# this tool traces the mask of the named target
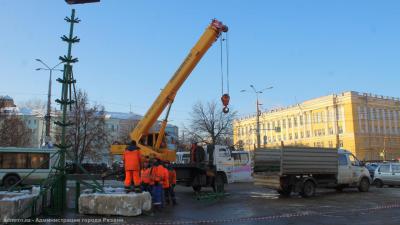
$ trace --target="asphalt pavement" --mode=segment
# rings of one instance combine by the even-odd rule
[[[400,225],[400,188],[378,188],[372,187],[368,193],[362,193],[355,189],[346,189],[341,193],[328,189],[319,190],[314,198],[305,199],[296,195],[289,197],[281,197],[273,190],[255,186],[251,183],[229,184],[226,190],[228,195],[219,199],[198,200],[191,188],[181,187],[176,188],[178,202],[178,206],[168,206],[161,211],[136,217],[112,217],[79,215],[71,211],[66,214],[65,218],[85,218],[100,219],[105,222],[100,222],[96,224],[108,224],[114,220],[119,224],[146,224],[150,225],[183,224],[227,224],[231,225],[254,224],[301,224],[308,225],[312,224],[339,225],[357,224],[368,225],[392,225]],[[87,224],[83,222],[79,224]]]

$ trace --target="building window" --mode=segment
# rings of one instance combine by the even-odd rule
[[[304,132],[300,132],[300,137],[303,138],[304,138]]]
[[[341,126],[338,127],[338,132],[339,134],[343,134],[343,127]]]
[[[309,138],[310,136],[310,131],[308,129],[306,132],[306,137]]]
[[[286,120],[284,118],[282,121],[282,127],[285,128],[286,128]]]
[[[343,141],[344,140],[340,140],[339,143],[339,147],[343,147],[344,146]]]
[[[291,128],[292,127],[291,120],[289,117],[288,122],[288,128]]]
[[[300,124],[302,127],[303,123],[303,116],[301,114],[300,119]]]
[[[289,140],[292,140],[292,134],[289,134]]]
[[[295,135],[295,139],[298,139],[298,133],[296,131]]]
[[[296,117],[293,119],[294,123],[294,127],[297,127],[297,118]]]

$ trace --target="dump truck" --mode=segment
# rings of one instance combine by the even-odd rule
[[[290,147],[272,148],[260,148],[255,151],[254,178],[255,185],[263,186],[269,188],[274,189],[281,195],[288,196],[292,193],[298,193],[304,197],[311,197],[315,195],[317,187],[330,188],[334,188],[340,192],[345,188],[357,187],[360,192],[367,192],[371,183],[371,178],[367,169],[351,152],[343,149],[326,148]]]

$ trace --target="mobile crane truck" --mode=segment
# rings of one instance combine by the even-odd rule
[[[176,152],[167,148],[163,143],[165,138],[165,129],[167,124],[171,106],[179,89],[191,73],[192,71],[204,55],[221,34],[228,31],[228,27],[214,18],[211,23],[192,49],[169,81],[160,93],[149,109],[130,134],[130,138],[136,142],[143,156],[155,157],[165,161],[174,162],[176,158]],[[194,190],[199,190],[203,186],[212,186],[219,189],[226,183],[226,175],[219,173],[214,165],[210,164],[207,165],[187,164],[176,166],[177,178],[178,183],[181,182],[188,186],[193,186]],[[165,117],[161,124],[159,132],[153,133],[149,131],[166,108],[166,112]],[[127,146],[116,144],[111,146],[110,151],[112,155],[122,155]],[[228,112],[229,95],[225,94],[221,97],[224,107],[224,113]],[[213,147],[208,150],[212,151]]]

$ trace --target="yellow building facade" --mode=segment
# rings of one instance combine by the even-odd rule
[[[293,106],[262,112],[259,117],[260,125],[260,141],[262,147],[274,147],[283,144],[289,146],[332,147],[341,147],[350,151],[362,160],[374,160],[395,159],[400,158],[400,102],[399,98],[387,97],[350,91],[337,94],[329,95],[309,100]],[[253,150],[257,144],[257,118],[255,114],[235,120],[233,123],[234,133],[233,137],[234,143],[242,146],[247,150]]]

